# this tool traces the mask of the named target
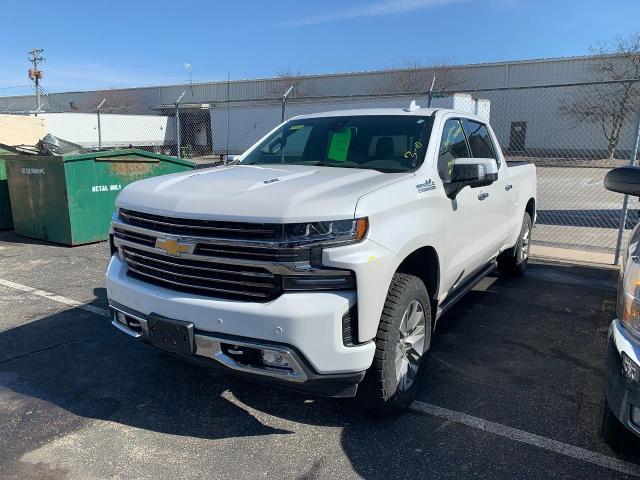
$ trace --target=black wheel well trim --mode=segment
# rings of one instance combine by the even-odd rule
[[[421,279],[424,283],[427,289],[429,295],[432,323],[432,329],[435,325],[435,318],[438,306],[437,297],[439,289],[440,277],[440,263],[438,254],[435,248],[431,246],[422,246],[412,252],[404,258],[396,270],[397,273],[404,273],[414,275]]]
[[[528,201],[525,208],[525,212],[529,214],[533,224],[534,222],[535,224],[535,217],[536,213],[535,204],[535,198],[531,197]]]

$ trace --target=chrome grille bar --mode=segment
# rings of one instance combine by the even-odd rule
[[[183,288],[186,287],[195,290],[199,290],[221,294],[236,296],[238,297],[243,296],[265,299],[270,295],[262,293],[249,291],[242,291],[204,286],[196,285],[186,285],[183,283],[170,280],[161,277],[138,271],[132,269],[133,274],[137,276],[138,275],[154,280],[159,283],[164,284],[168,284]]]
[[[128,223],[161,232],[173,234],[189,234],[196,230],[198,235],[209,237],[236,238],[262,240],[266,239],[275,240],[280,240],[282,231],[281,226],[273,224],[253,224],[237,222],[231,222],[187,219],[150,214],[121,209],[120,216]]]
[[[205,266],[192,265],[190,264],[186,265],[175,260],[173,261],[168,260],[169,256],[163,259],[152,257],[131,249],[124,249],[126,257],[131,257],[155,262],[170,266],[183,267],[193,269],[219,273],[233,275],[238,275],[262,278],[274,278],[275,274],[265,271],[253,271],[247,270],[237,271],[226,269],[213,265],[213,264]]]
[[[274,288],[274,283],[266,283],[237,280],[231,280],[220,278],[202,276],[189,274],[161,268],[132,260],[125,250],[125,258],[127,259],[129,266],[139,270],[140,268],[147,269],[162,273],[164,275],[170,274],[170,275],[196,281],[201,281],[219,283],[224,283],[234,285],[241,285],[259,288]]]

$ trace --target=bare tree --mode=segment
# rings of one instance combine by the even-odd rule
[[[593,60],[588,66],[588,70],[596,81],[609,81],[613,83],[597,84],[590,88],[588,93],[577,96],[561,105],[561,112],[579,122],[588,122],[600,125],[607,142],[607,157],[613,160],[620,140],[620,134],[626,122],[631,118],[634,111],[640,107],[640,82],[634,80],[640,78],[640,32],[626,37],[620,37],[613,44],[607,43],[596,46],[591,49]]]
[[[452,91],[464,87],[469,79],[465,72],[458,67],[454,66],[445,60],[435,60],[428,64],[424,64],[420,61],[415,59],[404,59],[400,66],[394,69],[390,69],[390,82],[388,81],[376,88],[376,93],[426,93],[430,89],[432,82],[434,82],[434,92]]]
[[[289,96],[291,98],[300,98],[314,95],[309,85],[309,82],[305,82],[307,76],[301,71],[294,72],[289,66],[275,72],[276,79],[271,90],[272,94],[281,95],[291,87],[293,88]]]

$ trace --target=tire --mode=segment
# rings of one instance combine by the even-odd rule
[[[607,444],[614,450],[619,450],[624,444],[631,434],[613,413],[605,398],[601,410],[601,415],[600,434]]]
[[[358,390],[357,399],[363,407],[372,412],[380,414],[398,414],[405,410],[414,399],[422,370],[421,366],[424,355],[429,349],[431,340],[432,324],[429,296],[424,283],[416,276],[396,272],[391,282],[381,317],[376,339],[376,349],[373,362]]]
[[[522,276],[527,268],[529,257],[530,245],[532,226],[532,221],[528,212],[525,212],[518,240],[513,247],[503,252],[498,258],[498,271],[502,274],[513,276]]]

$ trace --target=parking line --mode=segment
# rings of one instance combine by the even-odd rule
[[[108,317],[109,315],[107,310],[102,308],[89,305],[49,292],[27,286],[0,278],[0,285],[10,288],[28,293],[45,298],[70,306],[81,309],[103,316]]]
[[[411,405],[410,409],[458,423],[510,439],[516,441],[524,443],[569,457],[587,462],[626,474],[636,477],[640,477],[640,465],[628,462],[538,435],[462,413],[415,400]]]
[[[459,412],[415,400],[411,405],[410,409],[458,423],[510,439],[603,467],[640,478],[640,465],[635,464],[538,435]],[[106,309],[85,304],[63,296],[0,278],[0,285],[52,300],[65,305],[85,310],[108,318],[109,314]]]

